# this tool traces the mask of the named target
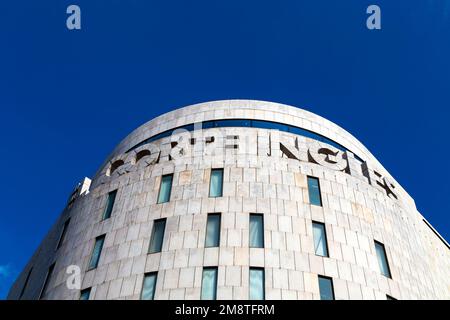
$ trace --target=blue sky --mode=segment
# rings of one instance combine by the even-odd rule
[[[0,164],[2,168],[0,238],[0,298],[5,296],[9,287],[63,208],[72,189],[84,176],[92,176],[115,145],[136,127],[157,115],[178,107],[209,100],[243,98],[274,101],[298,106],[323,116],[345,128],[361,140],[414,198],[419,209],[441,234],[450,239],[449,171],[446,165],[450,156],[449,139],[450,99],[450,2],[443,0],[349,1],[291,1],[239,0],[177,1],[111,0],[31,1],[16,0],[0,2],[0,94],[2,150]],[[68,31],[65,26],[66,6],[78,3],[82,12],[82,31]],[[382,30],[370,31],[365,27],[366,7],[377,3],[382,9]]]

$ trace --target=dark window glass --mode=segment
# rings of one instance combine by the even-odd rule
[[[220,231],[221,219],[221,215],[217,213],[213,214],[209,214],[207,220],[206,234],[205,243],[205,247],[218,247],[220,242]]]
[[[166,175],[162,176],[159,193],[158,198],[158,204],[163,203],[171,201],[170,200],[173,176],[171,173],[170,175]]]
[[[249,273],[249,299],[252,300],[264,300],[265,298],[265,280],[264,269],[262,268],[250,268]]]
[[[263,215],[261,214],[250,214],[249,229],[249,246],[253,248],[264,248],[264,230]]]
[[[210,184],[210,189],[209,196],[212,197],[222,197],[223,191],[223,169],[212,169],[211,171]]]
[[[63,228],[58,241],[56,249],[59,249],[63,243],[65,238],[70,221],[70,218],[66,220],[63,226]]]
[[[314,248],[316,256],[317,255],[325,257],[328,257],[327,239],[325,225],[322,223],[317,222],[313,222],[312,224],[313,228]]]
[[[91,288],[86,288],[88,289],[85,289],[80,292],[80,296],[79,300],[89,300],[90,298]]]
[[[149,273],[144,276],[143,285],[141,293],[141,300],[153,300],[155,295],[157,278],[157,272],[151,272],[153,273]]]
[[[97,237],[95,240],[95,242],[91,257],[88,270],[97,268],[101,254],[105,238],[105,235],[104,235]]]
[[[20,300],[23,296],[27,287],[31,274],[33,270],[33,268],[31,268],[27,274],[27,277],[26,278],[20,294],[19,299]]]
[[[110,218],[112,213],[116,197],[117,193],[117,190],[114,190],[108,194],[107,202],[103,215],[103,220]]]
[[[319,179],[314,177],[309,177],[309,175],[307,179],[308,185],[308,189],[310,204],[320,206],[322,206],[322,203],[320,190]]]
[[[386,296],[386,300],[398,300],[393,297],[388,295],[387,295]]]
[[[50,283],[52,276],[53,271],[55,266],[54,262],[49,268],[46,275],[41,291],[39,297],[39,299],[41,299],[45,296],[47,289],[49,283]]]
[[[205,267],[203,268],[202,279],[201,296],[201,300],[216,300],[217,286],[217,278],[218,268],[216,267]]]
[[[332,279],[328,277],[320,276],[318,276],[320,295],[320,299],[323,300],[334,300],[334,293]]]
[[[382,243],[375,241],[375,245],[376,253],[381,274],[391,279],[391,275],[389,266],[388,262],[384,245]]]
[[[166,219],[158,219],[160,220],[155,220],[153,227],[150,243],[149,249],[149,253],[154,253],[161,252],[162,248],[165,229]]]

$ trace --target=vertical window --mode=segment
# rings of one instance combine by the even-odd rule
[[[263,248],[264,246],[264,236],[263,215],[261,214],[250,214],[249,229],[249,246],[253,248]]]
[[[211,172],[210,183],[210,187],[209,196],[212,197],[222,197],[223,191],[223,169],[212,169]]]
[[[321,197],[319,179],[317,178],[308,176],[307,179],[308,185],[308,189],[310,204],[320,206],[322,206],[322,202]]]
[[[103,220],[105,220],[111,217],[117,193],[117,190],[114,190],[108,194],[107,202],[104,213],[103,214]]]
[[[328,257],[327,239],[325,225],[322,223],[317,222],[313,222],[312,224],[313,228],[314,248],[316,256],[317,255],[325,257]]]
[[[19,296],[19,301],[23,296],[24,294],[28,284],[31,274],[33,270],[33,268],[30,268],[30,269],[28,273],[23,286],[21,292]]]
[[[391,275],[389,265],[387,259],[385,248],[383,244],[379,242],[375,241],[375,246],[378,262],[380,269],[381,274],[391,279]]]
[[[158,203],[162,203],[169,202],[170,200],[173,176],[174,175],[170,174],[168,175],[163,175],[161,179],[161,183],[158,198]]]
[[[143,285],[141,293],[141,300],[153,300],[154,298],[156,288],[157,276],[157,272],[151,272],[153,273],[149,273],[144,276]]]
[[[60,248],[64,241],[70,221],[70,218],[66,220],[63,226],[63,228],[58,241],[56,249],[57,251]]]
[[[149,252],[150,253],[154,253],[161,252],[162,248],[165,229],[166,219],[158,219],[160,220],[155,220],[154,223],[150,241]]]
[[[220,232],[221,220],[221,216],[218,212],[213,214],[209,214],[207,219],[206,234],[205,243],[205,247],[218,247],[220,242]]]
[[[321,300],[334,300],[334,293],[332,279],[328,277],[322,276],[318,276],[319,285],[320,297]]]
[[[86,288],[88,289],[85,289],[80,292],[80,296],[79,300],[89,300],[91,291],[91,288]]]
[[[252,268],[251,266],[249,274],[249,299],[252,300],[264,300],[265,298],[265,284],[264,286],[265,280],[264,269],[262,268]]]
[[[97,268],[101,254],[105,238],[105,235],[104,235],[97,237],[95,240],[95,242],[91,257],[88,270]]]
[[[204,267],[203,270],[202,278],[201,297],[202,300],[215,300],[216,298],[217,286],[217,278],[218,268],[216,267]]]
[[[39,298],[40,299],[42,299],[45,295],[48,285],[51,279],[52,275],[55,265],[55,263],[53,263],[49,268],[46,275],[45,280],[40,293]]]

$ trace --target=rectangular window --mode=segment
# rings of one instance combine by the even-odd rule
[[[202,300],[216,300],[217,284],[217,278],[218,268],[216,267],[204,267],[203,270],[202,278],[201,297]]]
[[[385,248],[383,244],[379,242],[375,241],[375,245],[376,253],[381,274],[391,279],[391,275],[389,265],[387,259]]]
[[[313,220],[312,227],[313,225],[313,230],[314,246],[315,254],[320,256],[327,257],[328,257],[327,239],[325,226],[323,223],[315,222]]]
[[[315,177],[312,177],[308,176],[307,178],[308,188],[309,198],[310,204],[320,206],[322,206],[322,203],[320,189],[319,179]]]
[[[149,273],[144,276],[143,285],[141,293],[141,300],[153,300],[154,298],[156,288],[157,276],[157,272],[151,272],[153,273]]]
[[[105,235],[104,235],[97,237],[95,240],[95,242],[88,268],[89,270],[97,268],[101,254],[105,238]]]
[[[212,197],[222,197],[223,191],[223,169],[212,169],[211,172],[210,183],[210,187],[209,196]]]
[[[169,202],[171,193],[173,176],[174,175],[170,174],[168,175],[164,175],[162,176],[158,198],[158,204],[163,203]]]
[[[220,235],[221,217],[220,213],[215,213],[213,214],[209,214],[207,219],[206,234],[205,243],[205,247],[219,247],[220,239]]]
[[[91,288],[86,288],[88,289],[85,289],[80,292],[80,296],[79,300],[89,300],[91,291]]]
[[[56,249],[57,251],[60,248],[64,241],[70,221],[70,218],[66,220],[63,226],[63,228],[58,241]]]
[[[55,263],[53,263],[49,268],[46,275],[45,280],[42,287],[39,297],[39,300],[43,298],[44,297],[49,283],[51,279],[52,275],[55,265]]]
[[[161,252],[162,248],[165,229],[166,219],[158,219],[160,220],[155,220],[154,223],[150,241],[149,252],[150,253],[154,253]]]
[[[320,297],[321,300],[334,300],[334,292],[332,280],[331,278],[323,276],[318,276],[319,285]]]
[[[251,266],[249,274],[249,299],[252,300],[264,300],[265,298],[265,280],[264,269],[262,268],[252,268]]]
[[[27,287],[31,274],[33,270],[33,268],[30,268],[30,269],[28,273],[23,286],[20,294],[19,299],[20,300],[23,296]]]
[[[253,248],[264,248],[264,234],[263,215],[261,214],[250,214],[249,229],[249,246]]]
[[[114,190],[108,194],[107,202],[104,213],[103,214],[103,220],[105,220],[111,217],[117,193],[117,190]]]

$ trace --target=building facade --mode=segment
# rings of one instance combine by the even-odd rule
[[[414,201],[363,145],[349,133],[324,118],[298,108],[270,102],[245,100],[227,100],[203,103],[175,110],[157,117],[134,131],[119,144],[91,180],[85,179],[72,194],[63,212],[11,288],[7,299],[321,299],[450,299],[450,246],[417,211]]]

